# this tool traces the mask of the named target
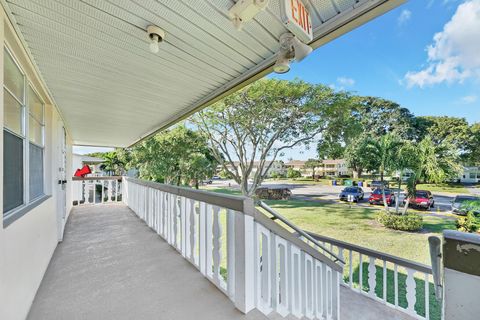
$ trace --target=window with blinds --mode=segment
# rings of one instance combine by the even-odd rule
[[[41,100],[8,50],[4,48],[4,122],[3,126],[4,134],[4,154],[3,211],[4,217],[14,214],[18,209],[26,206],[44,195],[44,105]]]

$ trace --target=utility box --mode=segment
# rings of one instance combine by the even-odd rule
[[[480,319],[480,305],[479,301],[480,279],[480,235],[448,230],[444,232],[443,254],[444,278],[444,320],[476,320]]]

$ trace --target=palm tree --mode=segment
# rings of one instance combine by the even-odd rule
[[[402,186],[402,178],[407,170],[409,171],[413,171],[417,160],[416,153],[416,149],[413,143],[409,142],[410,141],[405,141],[398,151],[397,157],[394,164],[395,169],[399,174],[398,187],[396,195],[397,200],[395,206],[395,211],[397,215],[399,212],[399,204],[400,194]]]
[[[415,196],[417,183],[420,181],[424,181],[434,183],[441,183],[450,177],[453,176],[461,170],[460,166],[458,163],[458,155],[453,151],[454,149],[447,145],[435,145],[431,137],[427,135],[423,140],[418,143],[413,150],[415,158],[413,165],[413,174],[407,182],[407,200],[404,209],[403,214],[406,214],[409,204],[409,199]]]
[[[388,212],[389,208],[386,199],[385,192],[384,177],[386,173],[390,173],[397,169],[397,164],[399,151],[404,142],[401,139],[397,134],[389,133],[378,138],[368,138],[365,143],[366,151],[370,158],[369,164],[370,170],[377,170],[380,175],[380,179],[382,183],[382,197],[386,211]]]
[[[119,170],[123,167],[123,163],[119,160],[117,155],[115,151],[111,152],[108,152],[103,155],[104,161],[100,166],[100,167],[103,171],[107,172],[108,175],[112,175],[119,174]]]

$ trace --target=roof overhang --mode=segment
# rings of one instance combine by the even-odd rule
[[[279,36],[287,31],[279,19],[279,0],[270,0],[269,7],[244,26],[244,31],[236,31],[227,15],[227,11],[234,4],[231,0],[220,1],[204,0],[193,5],[187,1],[170,0],[150,1],[146,0],[138,1],[119,0],[112,3],[96,0],[58,2],[51,0],[0,0],[28,53],[37,66],[66,124],[74,144],[80,145],[125,147],[136,143],[170,126],[248,84],[270,73],[275,62]],[[401,4],[406,0],[303,0],[312,14],[314,36],[310,46],[317,48]],[[145,30],[151,24],[158,25],[166,31],[166,38],[157,55],[149,53]]]

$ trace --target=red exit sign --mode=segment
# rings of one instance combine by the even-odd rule
[[[313,38],[312,21],[310,13],[301,0],[281,0],[281,6],[282,20],[288,30],[294,34],[297,38],[305,43],[309,43]]]

